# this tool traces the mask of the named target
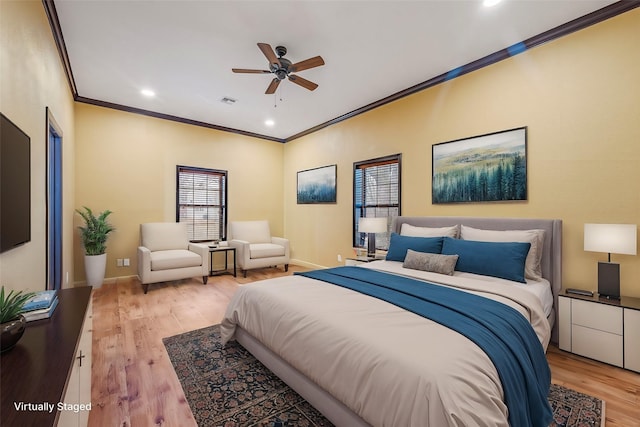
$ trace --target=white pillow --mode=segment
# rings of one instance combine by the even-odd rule
[[[445,237],[458,238],[458,224],[450,227],[442,227],[438,228],[424,227],[413,226],[407,223],[403,223],[401,227],[400,235],[415,237]]]
[[[509,230],[503,231],[478,229],[461,225],[461,239],[468,240],[495,242],[529,242],[531,246],[525,262],[525,277],[534,280],[540,280],[542,277],[541,264],[542,253],[544,246],[544,230],[540,229],[524,230]]]

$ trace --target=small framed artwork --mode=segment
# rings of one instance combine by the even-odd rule
[[[330,165],[297,172],[297,204],[311,204],[336,203],[336,192],[337,170],[337,165]]]
[[[433,204],[472,202],[515,201],[527,200],[527,127],[513,129],[436,144],[432,146],[432,200]]]

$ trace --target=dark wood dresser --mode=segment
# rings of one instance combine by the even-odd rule
[[[15,347],[2,355],[0,360],[1,380],[1,417],[3,426],[34,426],[41,427],[56,425],[58,415],[57,404],[63,400],[76,355],[76,351],[83,328],[83,324],[91,296],[91,287],[77,287],[58,291],[59,303],[51,318],[29,322],[23,336]],[[38,410],[38,405],[44,409],[44,405],[55,406],[54,410]],[[20,404],[32,404],[29,406],[19,408]],[[82,363],[91,364],[90,359]]]

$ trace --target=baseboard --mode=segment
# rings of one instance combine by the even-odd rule
[[[328,267],[312,263],[297,259],[290,259],[290,264],[312,269],[324,269]]]
[[[103,286],[105,284],[115,284],[116,281],[122,279],[127,279],[136,278],[139,276],[135,275],[128,275],[126,276],[121,276],[104,278],[103,282]],[[73,282],[72,287],[88,286],[87,285],[86,279],[85,281],[77,281]]]

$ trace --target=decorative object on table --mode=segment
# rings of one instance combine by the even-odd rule
[[[256,425],[275,426],[279,421],[285,425],[331,426],[327,419],[235,341],[231,341],[222,347],[219,325],[215,325],[162,339],[165,347],[198,425]],[[605,402],[598,398],[555,384],[551,384],[548,397],[554,416],[553,420],[549,427],[565,427],[585,425],[601,427],[605,418]]]
[[[50,307],[51,303],[56,298],[57,290],[46,290],[44,291],[36,292],[33,297],[32,297],[26,301],[22,309],[22,312],[26,312]]]
[[[604,252],[608,253],[608,262],[598,262],[598,293],[603,297],[610,299],[620,299],[620,264],[611,262],[611,253],[633,255],[637,254],[637,224],[584,224],[584,251]]]
[[[22,313],[23,317],[24,317],[26,322],[28,322],[50,318],[58,304],[58,298],[56,297],[52,302],[50,306],[46,308],[31,311]]]
[[[313,204],[336,203],[337,164],[297,172],[297,204]]]
[[[527,127],[508,130],[436,144],[432,146],[432,204],[442,203],[474,202],[527,200],[527,162],[526,157]]]
[[[85,271],[88,285],[94,287],[100,287],[104,280],[106,265],[106,243],[108,236],[115,228],[107,221],[107,217],[112,213],[110,210],[105,210],[96,217],[91,209],[85,206],[82,210],[76,209],[76,212],[80,214],[84,221],[85,225],[78,227],[81,233],[81,237],[85,253]]]
[[[27,322],[49,318],[53,313],[58,303],[57,290],[47,290],[45,291],[41,291],[37,293],[30,299],[24,305],[21,313]]]
[[[0,340],[0,352],[4,352],[9,350],[15,346],[24,333],[26,322],[24,316],[20,313],[26,301],[33,297],[35,294],[31,292],[16,291],[12,290],[5,294],[5,289],[3,285],[0,291],[0,329],[1,333]]]
[[[383,233],[388,231],[388,222],[386,217],[360,217],[358,224],[358,232],[367,233],[367,257],[375,257],[376,249],[375,237],[376,233]]]

